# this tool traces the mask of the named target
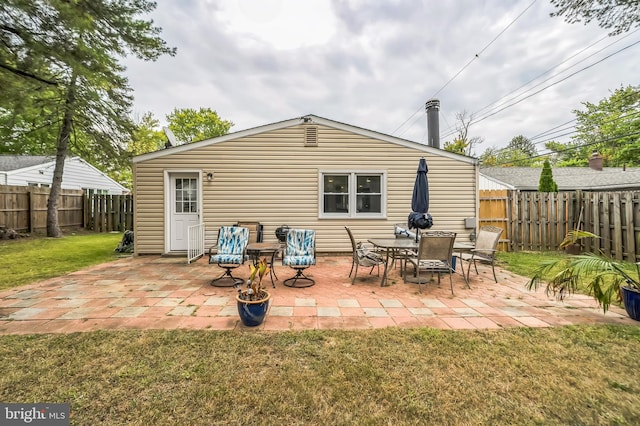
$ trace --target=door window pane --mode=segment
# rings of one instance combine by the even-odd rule
[[[176,213],[197,213],[198,209],[197,198],[198,200],[197,187],[197,179],[193,178],[175,178],[175,203]]]

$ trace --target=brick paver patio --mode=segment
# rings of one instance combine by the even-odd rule
[[[348,276],[351,263],[351,257],[319,257],[317,265],[306,270],[316,281],[316,285],[306,288],[289,288],[282,285],[282,280],[293,275],[293,270],[276,263],[277,280],[275,289],[271,288],[272,302],[268,316],[261,326],[249,328],[241,324],[237,313],[234,288],[213,287],[208,283],[223,271],[203,259],[189,265],[184,258],[151,256],[138,256],[99,265],[60,277],[0,292],[0,334],[37,333],[65,333],[106,329],[179,329],[244,330],[365,329],[383,327],[430,327],[444,329],[485,329],[507,327],[542,327],[587,323],[638,324],[627,316],[623,309],[613,307],[605,315],[589,296],[573,295],[562,303],[546,296],[542,289],[532,293],[524,288],[525,278],[497,268],[498,284],[493,281],[490,269],[482,268],[479,275],[471,274],[471,289],[465,289],[462,277],[458,273],[454,277],[455,296],[451,295],[447,277],[443,278],[441,288],[435,282],[425,285],[421,294],[416,284],[403,283],[396,268],[390,271],[389,286],[380,287],[380,278],[361,268],[354,286]],[[235,272],[239,276],[248,278],[249,268],[245,265]]]

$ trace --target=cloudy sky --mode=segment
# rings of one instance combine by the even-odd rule
[[[576,117],[571,111],[582,107],[582,102],[598,102],[618,87],[640,84],[640,30],[612,38],[595,24],[566,24],[563,19],[548,16],[553,9],[548,0],[400,0],[388,1],[332,0],[162,0],[151,16],[169,45],[177,48],[177,55],[146,63],[130,58],[125,63],[135,98],[134,113],[152,112],[164,124],[166,115],[176,108],[210,108],[235,124],[231,132],[311,114],[420,142],[426,142],[425,100],[436,97],[441,102],[440,119],[441,145],[455,137],[456,115],[465,112],[474,118],[469,135],[483,137],[485,141],[476,148],[476,156],[489,147],[503,148],[515,135],[523,135],[542,145],[551,137],[566,143],[569,137],[566,123]]]

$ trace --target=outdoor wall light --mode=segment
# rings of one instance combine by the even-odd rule
[[[208,172],[206,176],[207,180],[208,181],[212,181],[214,176],[213,172]]]

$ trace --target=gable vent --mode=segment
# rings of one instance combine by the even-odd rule
[[[318,131],[317,127],[313,126],[306,126],[305,129],[305,138],[304,142],[305,146],[317,146],[318,144]]]

